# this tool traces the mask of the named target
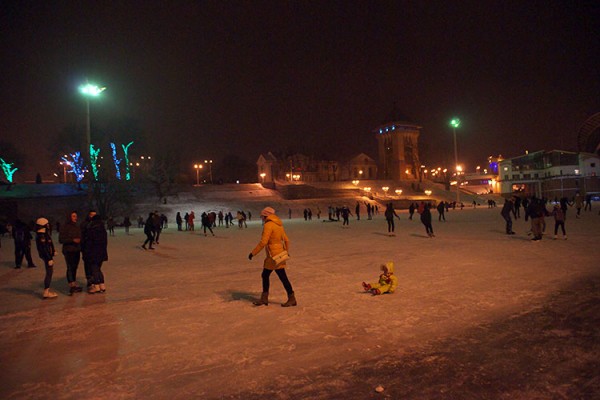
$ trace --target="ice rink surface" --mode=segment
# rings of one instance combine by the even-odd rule
[[[12,239],[3,237],[0,264],[0,399],[116,399],[325,398],[568,398],[574,393],[582,398],[598,386],[598,355],[598,326],[587,327],[589,339],[581,345],[571,340],[582,333],[540,317],[562,295],[582,296],[581,287],[592,292],[580,303],[597,311],[600,304],[597,287],[589,288],[600,276],[600,217],[597,209],[578,220],[570,209],[566,224],[568,240],[552,240],[554,221],[547,217],[547,233],[541,242],[529,241],[529,223],[521,219],[514,221],[515,236],[505,235],[500,210],[482,207],[447,212],[447,222],[437,222],[437,211],[433,211],[435,238],[428,238],[417,214],[412,222],[404,212],[396,223],[396,237],[389,237],[382,212],[372,220],[351,218],[349,228],[342,227],[341,222],[305,221],[301,218],[287,219],[287,210],[278,210],[291,242],[288,274],[296,293],[298,307],[281,308],[287,296],[275,274],[271,276],[271,305],[257,308],[251,302],[260,296],[263,252],[249,262],[247,256],[260,239],[259,208],[246,229],[216,227],[214,237],[199,232],[178,232],[172,222],[162,235],[155,251],[145,251],[140,247],[145,237],[140,229],[133,229],[127,237],[121,227],[109,241],[109,261],[104,265],[107,293],[90,295],[82,292],[69,297],[60,245],[52,286],[60,295],[56,300],[41,300],[44,268],[14,270]],[[549,381],[533,386],[515,377],[529,374],[537,356],[550,362],[562,344],[577,351]],[[394,295],[372,296],[362,290],[361,281],[377,281],[380,264],[393,260],[400,286]],[[519,340],[534,330],[541,338],[553,337],[552,347],[537,351],[529,363],[522,358],[534,344]],[[498,380],[511,380],[511,372],[497,377],[507,365],[513,365],[515,381],[499,388]],[[517,335],[511,323],[539,315]],[[478,331],[499,340],[483,346]],[[417,382],[428,382],[437,391],[427,392]],[[583,312],[578,330],[586,322],[585,309],[565,312]],[[83,266],[79,265],[79,282],[84,283]],[[461,342],[460,352],[447,350]],[[450,373],[439,371],[453,363]]]

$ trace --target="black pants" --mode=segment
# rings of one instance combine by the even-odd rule
[[[563,235],[567,236],[566,235],[565,225],[564,221],[555,221],[554,235],[555,235],[559,232],[558,231],[559,226],[562,230]]]
[[[293,292],[292,286],[287,276],[286,272],[284,268],[280,269],[274,270],[282,283],[288,295],[292,294]],[[262,279],[263,292],[269,292],[270,284],[270,276],[273,271],[269,269],[264,268],[261,275]]]
[[[512,220],[510,216],[503,216],[506,222],[506,232],[507,234],[512,232]]]
[[[152,247],[153,241],[153,236],[151,232],[147,233],[146,234],[147,238],[143,245],[144,247],[147,244],[149,244],[149,247]]]
[[[205,236],[206,236],[206,229],[208,229],[214,237],[214,232],[212,230],[210,225],[203,225],[203,228]]]
[[[442,212],[440,213],[439,214],[438,221],[446,221],[445,218],[445,214],[446,213]]]
[[[388,227],[388,231],[389,233],[393,233],[395,229],[395,226],[393,218],[388,218],[387,221]]]
[[[76,277],[77,273],[78,265],[80,261],[80,252],[65,252],[63,253],[65,260],[67,266],[66,275],[68,283],[76,282]]]
[[[53,273],[53,267],[48,264],[49,260],[44,260],[45,266],[45,273],[46,271],[44,282],[44,288],[49,290],[52,279]]]
[[[426,232],[429,235],[433,235],[433,230],[431,222],[426,222],[422,221],[423,225],[425,226]]]
[[[87,286],[89,286],[91,285],[93,280],[92,276],[92,272],[91,268],[90,263],[85,261],[85,258],[83,261],[84,267],[85,277],[86,275]]]
[[[104,284],[104,276],[101,270],[102,265],[102,261],[98,262],[92,262],[90,263],[90,267],[92,271],[92,283],[96,285],[100,284]]]
[[[35,265],[32,259],[31,254],[31,247],[28,245],[19,245],[15,244],[15,266],[17,267],[21,267],[24,256],[25,257],[27,261],[29,267],[33,267]]]

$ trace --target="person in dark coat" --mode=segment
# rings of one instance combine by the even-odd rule
[[[411,203],[409,207],[409,220],[412,220],[415,210],[415,204],[411,202]]]
[[[431,238],[435,237],[432,226],[432,218],[430,210],[431,205],[428,203],[424,205],[424,206],[421,213],[420,219],[422,223],[425,227],[427,235]]]
[[[24,257],[26,258],[29,268],[35,268],[36,266],[33,261],[31,255],[31,243],[32,237],[30,228],[25,223],[18,219],[17,219],[14,224],[12,231],[12,236],[14,241],[15,261],[15,269],[21,268],[22,262]]]
[[[442,221],[442,219],[445,223],[445,206],[444,201],[442,201],[438,204],[437,208],[438,214],[439,212],[438,221]]]
[[[505,219],[506,223],[506,234],[507,234],[511,235],[516,233],[512,231],[512,220],[511,216],[514,212],[514,202],[513,198],[507,198],[509,199],[505,199],[505,202],[501,211],[501,216]]]
[[[125,232],[128,236],[129,234],[129,229],[132,224],[129,216],[125,216],[124,218],[123,225],[125,229]]]
[[[153,229],[153,225],[152,221],[153,217],[153,213],[149,213],[148,219],[147,220],[144,226],[144,233],[145,233],[147,237],[145,241],[142,246],[143,249],[146,250],[146,244],[149,244],[149,249],[155,249],[152,246],[154,240]]]
[[[181,216],[180,212],[177,212],[176,217],[176,222],[178,229],[178,231],[182,231],[182,226],[183,220]]]
[[[88,289],[92,284],[93,278],[91,269],[86,259],[85,248],[86,250],[85,241],[86,235],[86,231],[88,227],[91,223],[93,217],[97,214],[95,210],[90,210],[86,219],[82,222],[80,226],[81,232],[81,243],[82,255],[87,284]]]
[[[45,273],[43,299],[52,299],[57,297],[56,293],[50,290],[53,272],[53,267],[54,263],[53,258],[56,252],[49,232],[49,221],[45,218],[38,218],[36,222],[36,245],[39,256],[45,263]]]
[[[204,236],[207,236],[206,229],[207,229],[211,232],[212,236],[215,236],[213,231],[212,230],[212,223],[207,213],[203,212],[201,215],[201,221],[202,227],[204,231]]]
[[[160,235],[162,231],[162,221],[160,216],[157,211],[155,211],[152,216],[152,222],[153,228],[152,230],[155,244],[159,244],[159,241]]]
[[[398,220],[400,220],[399,216],[396,213],[393,207],[393,203],[388,203],[384,214],[387,222],[388,228],[388,236],[394,236],[395,227],[394,222],[394,217],[398,218]]]
[[[106,289],[104,277],[102,270],[102,266],[103,262],[108,261],[108,254],[107,250],[108,240],[108,236],[104,224],[99,215],[95,215],[92,219],[86,230],[85,235],[83,253],[84,259],[90,267],[92,275],[92,284],[88,289],[88,293],[92,294],[97,293],[104,293]]]
[[[66,274],[70,292],[70,294],[82,291],[81,287],[78,286],[76,276],[81,254],[81,230],[77,223],[78,217],[77,213],[73,210],[67,218],[65,223],[61,225],[61,228],[59,232],[59,243],[63,244],[62,251],[65,260],[67,269]]]

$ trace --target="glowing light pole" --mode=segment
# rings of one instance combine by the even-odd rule
[[[91,133],[90,110],[90,98],[95,98],[99,96],[106,88],[91,84],[88,81],[85,85],[81,85],[79,88],[80,93],[83,95],[86,101],[86,153],[91,163],[91,153],[90,149],[91,143]]]
[[[201,164],[195,164],[194,167],[196,171],[196,186],[199,186],[199,173],[200,169],[203,169],[203,165]]]
[[[454,146],[455,164],[455,168],[457,180],[456,185],[456,198],[457,206],[460,202],[459,182],[458,167],[458,158],[457,147],[456,128],[458,128],[459,127],[461,122],[460,119],[455,117],[450,122],[450,124],[453,128]]]
[[[211,185],[213,183],[212,172],[212,166],[213,160],[204,160],[204,163],[209,165],[209,175]]]

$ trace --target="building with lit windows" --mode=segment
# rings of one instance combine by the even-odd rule
[[[527,196],[543,197],[552,200],[564,197],[573,198],[578,192],[583,195],[588,194],[596,195],[600,194],[600,156],[590,153],[580,153],[556,150],[546,151],[542,150],[516,157],[499,161],[498,181],[501,194],[520,194]]]
[[[384,123],[374,129],[373,132],[376,136],[378,143],[379,169],[379,179],[406,180],[414,180],[419,179],[420,169],[420,165],[418,147],[418,140],[422,127],[410,121],[410,119],[400,113],[394,104],[394,109],[386,118]]]

